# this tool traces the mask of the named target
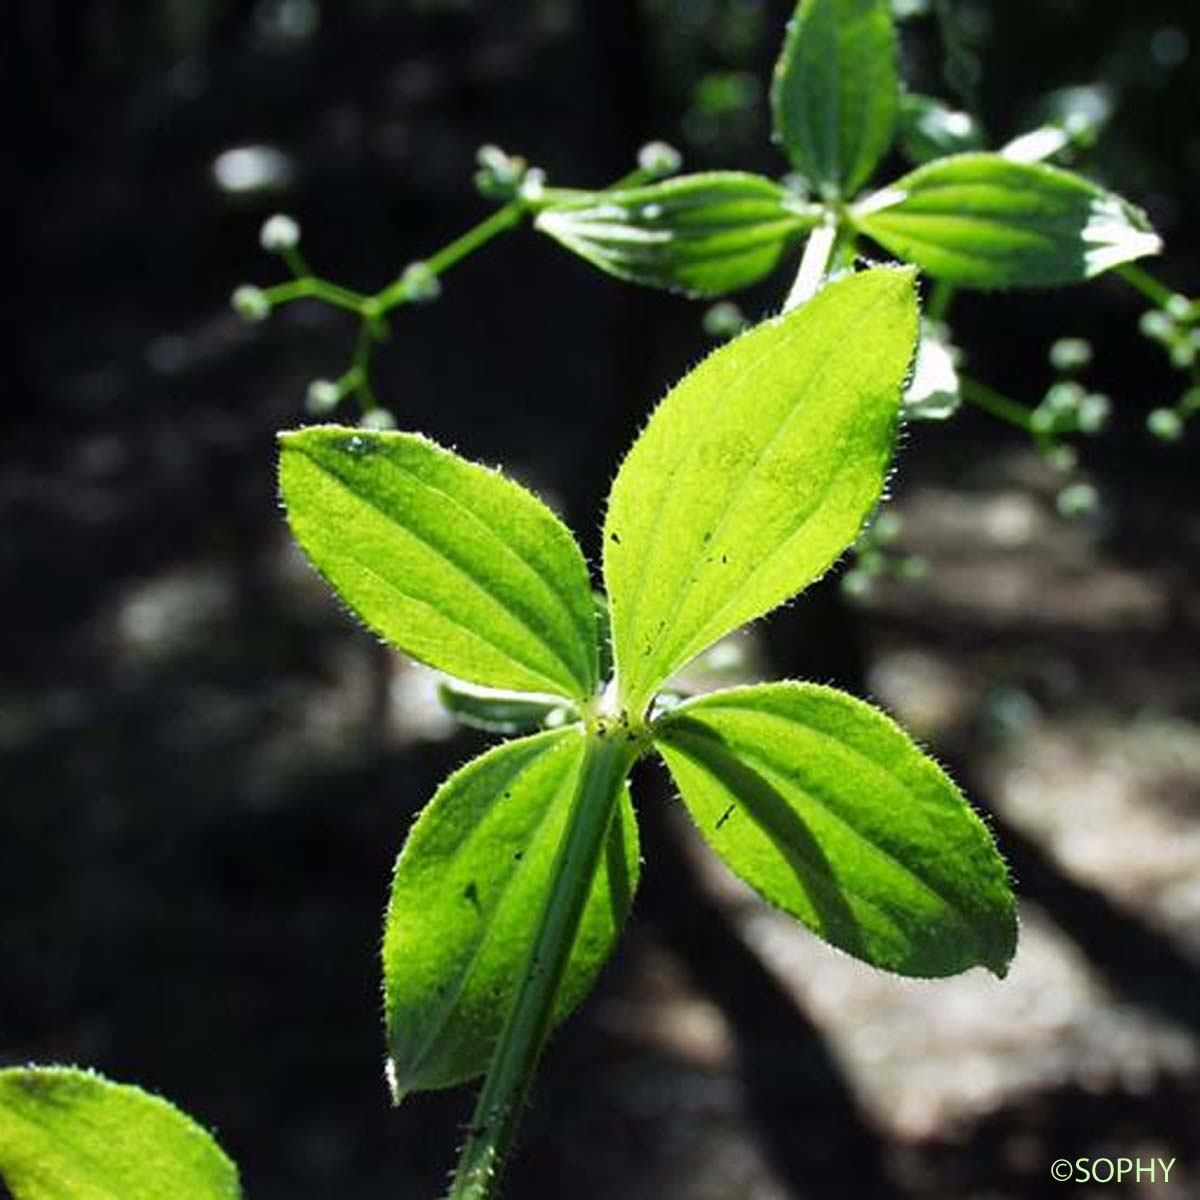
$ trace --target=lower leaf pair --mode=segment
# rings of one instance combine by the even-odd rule
[[[981,963],[1003,976],[1012,953],[1015,934],[1006,873],[985,831],[948,777],[884,714],[834,688],[786,682],[721,691],[685,703],[652,723],[648,741],[661,753],[700,833],[730,868],[763,896],[834,945],[882,968],[914,976],[946,976]],[[410,1091],[464,1083],[485,1070],[516,989],[555,866],[556,853],[584,763],[588,731],[572,727],[507,742],[465,766],[442,786],[415,825],[397,864],[383,948],[392,1087],[397,1099]],[[555,1008],[554,1021],[561,1021],[588,991],[618,938],[638,884],[638,829],[627,785],[623,786]]]

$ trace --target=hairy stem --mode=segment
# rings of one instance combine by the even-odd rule
[[[579,785],[557,855],[551,886],[523,969],[521,981],[484,1080],[447,1200],[488,1200],[493,1194],[511,1147],[537,1063],[549,1030],[554,1005],[625,778],[641,748],[639,740],[622,727],[589,729]]]

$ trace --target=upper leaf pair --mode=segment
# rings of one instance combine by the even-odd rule
[[[937,278],[964,287],[989,288],[1077,283],[1125,262],[1160,251],[1161,244],[1144,215],[1119,197],[1072,173],[1000,154],[964,153],[931,161],[853,208],[850,217],[854,229]],[[888,0],[801,0],[776,69],[772,98],[776,134],[795,167],[818,193],[831,200],[851,198],[869,179],[891,146],[902,103],[896,64],[896,38]],[[951,126],[942,110],[927,100],[906,103],[906,131],[930,132],[918,120],[923,114],[945,148],[975,150],[981,134],[968,117]],[[916,149],[928,151],[928,135]]]
[[[1034,287],[1080,282],[1128,261],[1159,252],[1161,245],[1143,212],[1077,174],[1024,159],[1015,146],[998,154],[982,153],[982,132],[968,115],[952,112],[931,98],[901,94],[893,14],[888,0],[801,0],[776,67],[771,93],[775,137],[818,203],[804,203],[768,179],[736,172],[711,172],[615,192],[589,194],[543,207],[536,226],[604,271],[636,283],[710,297],[750,285],[773,271],[800,237],[820,223],[827,205],[846,239],[864,234],[894,255],[951,284],[973,288]],[[874,196],[850,203],[871,178],[893,144],[899,126],[905,149],[924,164]]]
[[[626,459],[612,487],[603,540],[620,707],[640,721],[656,691],[674,672],[722,636],[778,606],[822,574],[856,535],[880,494],[894,439],[897,395],[911,362],[917,319],[911,274],[877,269],[834,284],[802,311],[764,324],[714,353],[669,394]],[[583,711],[600,686],[597,618],[584,559],[568,530],[538,499],[498,473],[466,461],[418,435],[322,427],[282,435],[281,486],[295,535],[318,568],[366,623],[408,654],[452,675],[484,686],[556,695]]]

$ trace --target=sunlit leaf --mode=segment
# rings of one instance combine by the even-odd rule
[[[654,735],[699,831],[730,868],[769,901],[793,915],[827,941],[873,965],[906,975],[937,978],[981,964],[1003,977],[1015,949],[1016,917],[1007,872],[987,831],[948,776],[888,718],[869,705],[828,687],[786,682],[719,692],[685,704],[658,720]]]
[[[69,1067],[29,1067],[0,1070],[0,1177],[16,1200],[165,1200],[168,1196],[195,1200],[236,1200],[241,1194],[237,1170],[209,1133],[166,1101],[132,1086],[113,1083],[97,1074]]]
[[[799,309],[759,326],[713,352],[674,388],[653,415],[622,465],[612,489],[604,530],[604,552],[619,686],[624,703],[639,713],[669,675],[722,636],[782,603],[824,573],[856,535],[880,496],[891,455],[903,382],[914,355],[918,316],[912,273],[881,268],[832,283]]]
[[[590,698],[599,677],[596,621],[586,565],[572,535],[536,497],[496,471],[471,463],[418,435],[323,426],[281,434],[281,489],[292,531],[311,561],[366,624],[409,655],[453,676],[490,687]]]
[[[536,227],[603,270],[631,282],[704,296],[720,295],[750,285],[772,272],[790,245],[814,222],[778,184],[759,176],[735,172],[714,172],[676,178],[650,186],[589,196],[543,210],[536,219]]]
[[[468,764],[444,783],[413,827],[397,864],[385,930],[383,958],[391,1078],[397,1097],[412,1090],[449,1087],[484,1072],[517,986],[551,880],[551,872],[584,762],[584,736],[573,727],[504,744]],[[627,790],[623,793],[555,1008],[560,1021],[588,991],[617,938],[630,905],[638,874],[637,830]]]
[[[859,229],[898,257],[916,264],[935,277],[960,286],[986,288],[1057,285],[1083,281],[1119,265],[1160,251],[1161,243],[1144,214],[1114,194],[1073,173],[1042,164],[1019,163],[994,154],[967,154],[936,161],[920,168],[860,204],[852,214]]]

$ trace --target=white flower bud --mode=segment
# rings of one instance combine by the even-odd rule
[[[231,298],[231,305],[235,312],[248,322],[256,322],[264,320],[271,313],[271,305],[264,291],[255,285],[242,285],[235,290]]]
[[[679,170],[682,164],[682,156],[676,148],[663,141],[652,141],[642,146],[638,153],[638,167],[653,178],[659,178],[673,174]]]
[[[1160,408],[1151,412],[1147,419],[1147,426],[1152,435],[1164,441],[1179,441],[1184,435],[1184,421],[1176,411],[1168,408]]]
[[[323,414],[332,411],[338,404],[342,397],[341,391],[335,383],[327,379],[314,379],[308,386],[306,396],[306,406],[309,412],[316,414]]]
[[[441,284],[436,274],[423,262],[414,262],[407,266],[402,275],[402,284],[409,299],[414,302],[427,302],[435,299],[441,294]]]
[[[300,226],[293,218],[285,214],[275,214],[265,221],[260,232],[260,243],[263,249],[270,253],[279,253],[296,248],[300,239]]]

